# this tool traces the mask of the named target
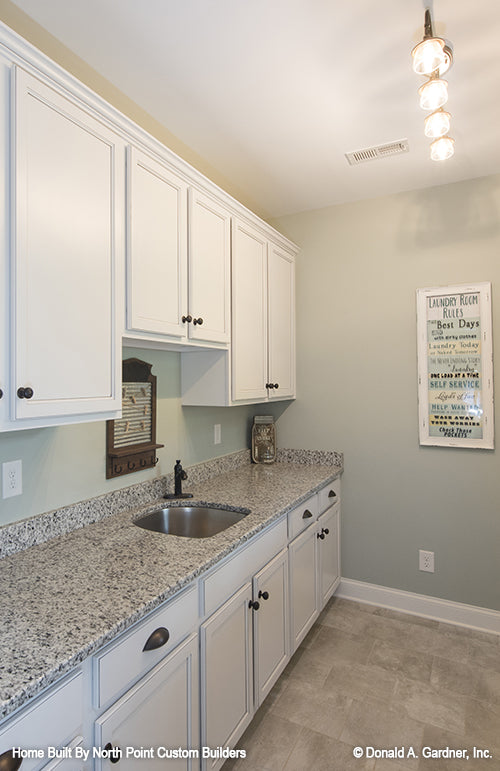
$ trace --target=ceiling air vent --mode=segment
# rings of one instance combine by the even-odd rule
[[[362,149],[344,154],[350,165],[357,165],[368,161],[375,160],[398,154],[409,152],[408,139],[403,139],[381,145]]]

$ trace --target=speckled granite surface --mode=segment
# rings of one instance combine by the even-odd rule
[[[133,485],[105,494],[10,524],[0,528],[0,558],[4,557],[101,520],[107,517],[159,498],[166,492],[173,490],[173,472],[160,478]],[[235,469],[250,462],[250,450],[243,450],[189,467],[189,479],[194,485],[218,475]],[[305,451],[292,451],[288,452],[301,454]],[[311,459],[316,451],[310,451]]]
[[[194,495],[190,503],[212,503],[249,508],[252,513],[225,531],[207,539],[188,539],[149,532],[134,525],[133,520],[165,503],[156,497],[141,505],[134,504],[85,526],[0,560],[0,581],[2,596],[0,607],[0,718],[6,716],[163,602],[269,524],[341,473],[342,455],[334,453],[315,455],[302,452],[296,455],[287,450],[282,461],[268,466],[254,465],[237,458],[233,468],[213,476],[205,469],[192,467],[183,488]]]

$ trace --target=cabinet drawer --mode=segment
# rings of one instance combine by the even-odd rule
[[[197,586],[193,586],[142,621],[118,641],[110,644],[104,651],[93,658],[93,699],[95,707],[102,707],[156,664],[196,627],[198,619],[198,603]],[[151,645],[156,646],[145,650],[146,644],[155,632]]]
[[[36,700],[34,704],[7,723],[6,727],[0,731],[0,768],[2,754],[14,748],[44,750],[45,758],[23,758],[22,763],[22,771],[29,771],[40,768],[47,763],[47,747],[60,747],[67,741],[73,739],[76,733],[80,731],[83,718],[83,691],[82,674],[78,673]]]
[[[319,502],[319,512],[321,513],[334,504],[340,501],[340,479],[336,479],[320,490],[318,494]]]
[[[318,498],[316,494],[314,494],[303,503],[288,514],[288,536],[290,541],[294,538],[317,518],[319,513]]]
[[[209,615],[245,583],[265,564],[269,561],[287,545],[287,528],[286,521],[284,517],[261,535],[252,539],[248,546],[244,547],[215,570],[205,579],[201,581],[201,589],[204,606],[204,615]]]

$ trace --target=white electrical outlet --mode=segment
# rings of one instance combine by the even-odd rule
[[[434,573],[434,552],[430,551],[423,550],[419,550],[419,570],[426,572]]]
[[[221,443],[221,424],[214,424],[214,444],[216,445]]]
[[[4,499],[22,494],[22,460],[17,460],[15,461],[7,462],[2,464],[2,494]]]

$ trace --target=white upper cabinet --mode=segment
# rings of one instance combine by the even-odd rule
[[[187,309],[185,300],[187,288],[186,244],[187,240],[187,184],[177,175],[155,160],[133,148],[128,148],[127,163],[127,329],[134,331],[173,336],[180,338],[186,335],[186,323]]]
[[[230,351],[207,351],[199,353],[183,353],[181,361],[182,401],[185,406],[226,406],[295,398],[295,247],[273,231],[268,235],[265,230],[233,217],[231,235],[231,315],[232,327]]]
[[[191,340],[228,343],[230,339],[230,213],[222,206],[192,186],[189,191],[188,221],[189,225],[188,254],[188,291],[188,310],[192,320],[189,324],[188,333]]]
[[[278,399],[291,398],[295,397],[295,265],[292,256],[276,245],[270,243],[268,249],[268,395],[270,399]]]
[[[121,343],[182,351],[182,404],[224,406],[295,398],[294,266],[296,246],[4,25],[0,25],[0,101],[3,106],[0,128],[0,431],[115,418],[121,414]]]
[[[262,401],[293,398],[295,394],[295,341],[294,260],[293,255],[271,242],[256,229],[236,220],[233,224],[232,277],[233,326],[232,339],[232,397],[235,402],[246,401]]]
[[[117,283],[116,264],[123,259],[124,142],[55,85],[48,85],[20,68],[14,68],[12,120],[12,213],[10,284],[10,362],[9,415],[4,422],[6,428],[62,422],[111,417],[121,409],[121,344],[116,311]]]
[[[224,207],[195,188],[189,188],[184,177],[136,148],[129,148],[127,180],[127,335],[158,342],[197,343],[228,343],[230,336],[230,214]]]
[[[267,239],[254,229],[236,221],[233,225],[232,256],[232,394],[234,400],[265,400],[267,395],[267,291]]]

